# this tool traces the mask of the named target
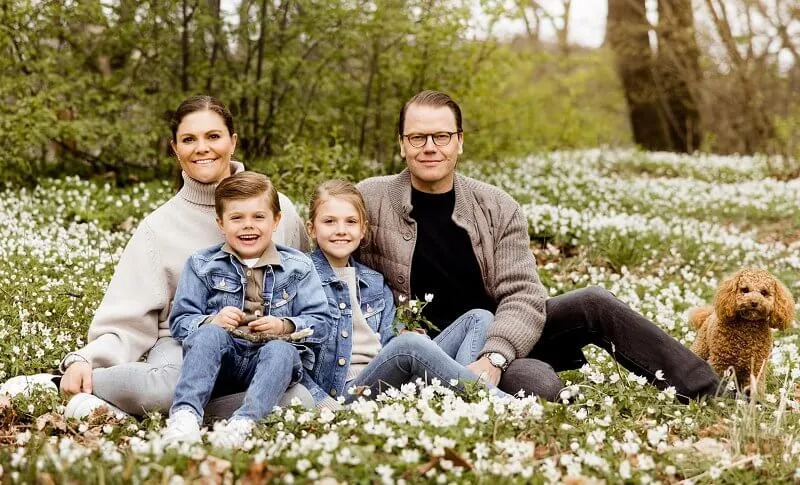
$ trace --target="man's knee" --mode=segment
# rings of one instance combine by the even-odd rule
[[[556,401],[564,385],[551,365],[539,360],[527,359],[515,359],[503,374],[499,387],[505,392],[514,395],[521,390],[527,395],[533,395],[541,397],[549,401]]]

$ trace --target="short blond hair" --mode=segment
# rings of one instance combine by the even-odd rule
[[[312,195],[309,202],[309,221],[312,225],[321,204],[333,198],[339,198],[348,201],[353,205],[357,212],[364,228],[361,245],[366,246],[370,241],[370,229],[365,202],[361,193],[352,182],[334,179],[323,182],[318,186]]]
[[[223,219],[224,207],[226,201],[247,199],[263,195],[267,196],[268,204],[273,213],[273,217],[281,213],[280,203],[277,190],[268,177],[260,173],[251,171],[244,171],[226,178],[221,181],[216,188],[214,193],[216,214],[219,219]]]

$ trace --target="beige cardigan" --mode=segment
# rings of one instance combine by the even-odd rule
[[[197,250],[223,242],[223,235],[215,223],[214,194],[215,184],[200,184],[183,173],[184,185],[177,194],[142,220],[123,251],[112,278],[88,330],[88,345],[74,352],[92,363],[93,367],[108,367],[124,363],[138,361],[155,343],[158,338],[170,335],[168,317],[181,272],[188,257]],[[282,218],[273,238],[277,242],[305,251],[310,248],[303,223],[291,201],[284,194],[279,194]],[[235,174],[244,170],[243,164],[232,162]]]
[[[527,221],[513,198],[498,188],[456,173],[454,184],[456,200],[452,220],[469,234],[488,294],[497,304],[495,320],[488,333],[487,341],[481,353],[500,352],[510,361],[527,356],[539,338],[544,327],[546,291],[538,277],[535,260],[531,252]],[[409,215],[412,209],[410,176],[407,169],[396,175],[370,178],[359,183],[358,187],[366,201],[373,239],[371,244],[359,253],[359,259],[365,264],[383,273],[396,295],[410,295],[410,270],[416,239],[416,223]]]

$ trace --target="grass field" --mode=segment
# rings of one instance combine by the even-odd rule
[[[587,348],[591,365],[561,374],[566,384],[563,403],[543,403],[532,397],[508,402],[487,397],[479,388],[459,397],[439,386],[408,386],[370,402],[364,401],[336,414],[294,408],[273,413],[241,450],[225,450],[211,443],[163,451],[155,432],[164,422],[157,414],[138,421],[99,416],[88,422],[64,421],[59,415],[60,397],[44,392],[12,399],[0,396],[0,482],[182,483],[194,480],[253,483],[269,479],[286,482],[359,483],[429,482],[434,483],[623,483],[768,483],[800,481],[800,409],[798,331],[794,328],[776,335],[767,392],[761,402],[717,399],[682,406],[674,398],[674,390],[660,391],[619,366],[602,350]],[[596,150],[536,156],[503,165],[463,164],[462,171],[505,188],[524,206],[541,276],[552,295],[595,283],[608,289],[688,346],[695,338],[684,314],[688,308],[709,301],[722,278],[742,265],[769,268],[800,298],[800,180],[777,181],[764,158],[689,156]],[[5,189],[0,201],[0,380],[22,373],[52,371],[65,353],[84,344],[88,325],[121,251],[137,221],[173,193],[167,183],[142,184],[124,189],[98,183],[69,179],[44,181],[36,190]],[[308,194],[292,194],[298,201]]]

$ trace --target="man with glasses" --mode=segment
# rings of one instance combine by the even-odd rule
[[[467,367],[510,394],[522,390],[554,401],[563,386],[555,371],[578,368],[586,362],[581,348],[591,343],[606,349],[624,366],[662,388],[673,385],[682,400],[715,393],[719,381],[711,368],[695,354],[605,290],[593,286],[548,299],[537,273],[535,261],[531,252],[526,219],[519,205],[501,189],[455,173],[458,157],[462,152],[464,139],[460,106],[448,95],[437,91],[424,91],[411,98],[400,111],[397,142],[408,167],[397,175],[369,178],[358,185],[365,199],[373,235],[372,244],[359,253],[364,263],[382,272],[395,294],[416,298],[432,292],[434,299],[425,309],[426,316],[444,333],[451,322],[470,309],[483,308],[496,314],[478,360]]]

